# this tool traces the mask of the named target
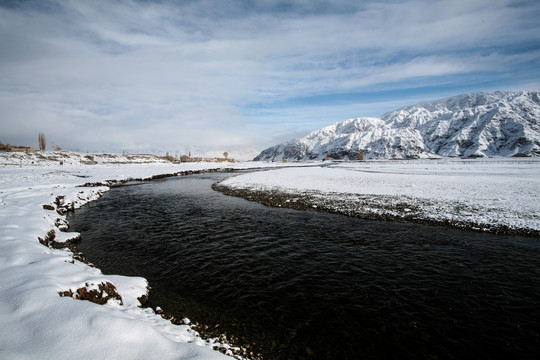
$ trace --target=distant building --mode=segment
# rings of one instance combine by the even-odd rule
[[[36,150],[36,148],[34,147],[16,146],[10,146],[9,149],[9,151],[18,152],[35,152]]]

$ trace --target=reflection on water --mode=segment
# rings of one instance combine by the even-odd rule
[[[113,189],[100,200],[76,211],[69,219],[72,227],[83,234],[79,249],[106,273],[144,276],[151,282],[151,303],[236,337],[240,342],[254,344],[268,358],[350,359],[437,358],[443,359],[531,357],[540,356],[540,247],[537,239],[491,235],[421,225],[368,221],[331,214],[268,208],[242,199],[228,197],[211,190],[211,184],[228,175],[213,173],[128,185]]]

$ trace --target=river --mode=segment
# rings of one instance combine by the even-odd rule
[[[384,359],[429,358],[435,359],[540,358],[540,242],[535,238],[493,235],[425,225],[365,220],[321,212],[271,208],[239,198],[226,196],[211,189],[211,184],[235,173],[208,173],[146,182],[135,182],[114,188],[96,202],[86,205],[69,216],[70,228],[83,234],[78,248],[105,273],[142,276],[151,283],[150,306],[161,306],[166,312],[180,318],[187,317],[200,324],[201,333],[209,335],[226,334],[228,339],[265,359]]]

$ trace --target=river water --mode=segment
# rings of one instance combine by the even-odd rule
[[[181,318],[186,317],[208,327],[207,334],[225,333],[231,339],[268,359],[382,359],[429,358],[437,359],[540,358],[540,243],[538,239],[477,233],[425,225],[369,221],[321,212],[271,208],[213,191],[211,185],[232,173],[208,173],[125,185],[111,190],[98,201],[87,205],[69,216],[71,229],[82,233],[82,240],[78,247],[105,273],[144,276],[151,285],[150,302]]]

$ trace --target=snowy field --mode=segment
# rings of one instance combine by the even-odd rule
[[[233,354],[229,344],[220,344],[215,340],[202,340],[189,325],[173,325],[149,308],[142,308],[138,299],[147,293],[147,281],[143,278],[101,274],[100,270],[78,260],[74,253],[62,247],[76,239],[80,234],[66,232],[65,209],[75,209],[100,197],[110,187],[104,186],[78,187],[84,184],[108,184],[135,179],[149,179],[156,175],[220,168],[237,168],[274,167],[286,165],[279,163],[190,163],[177,165],[136,159],[126,159],[139,164],[118,164],[118,158],[94,158],[95,165],[84,165],[79,158],[67,157],[60,166],[57,158],[37,159],[19,156],[14,160],[6,155],[0,161],[0,307],[0,359],[46,359],[86,357],[93,358],[154,359],[214,359],[225,358],[215,347]],[[346,213],[393,212],[399,216],[412,216],[496,225],[540,231],[540,161],[533,159],[501,159],[465,161],[427,161],[291,164],[287,167],[240,175],[224,181],[225,186],[249,191],[270,190],[285,194],[283,204],[292,204],[305,193],[313,199],[310,207],[334,206],[333,211]],[[74,298],[92,298],[104,306]]]
[[[212,349],[217,347],[224,351],[228,351],[228,344],[220,344],[213,340],[204,341],[187,325],[174,325],[148,308],[141,308],[138,298],[147,293],[147,282],[144,278],[103,275],[100,270],[75,259],[71,250],[58,249],[78,237],[78,233],[61,231],[66,228],[64,208],[77,208],[88,202],[98,199],[108,186],[76,187],[86,183],[106,183],[110,180],[146,179],[156,175],[223,167],[242,168],[269,165],[252,163],[191,163],[175,165],[167,163],[127,164],[108,164],[109,159],[101,159],[98,165],[83,165],[77,157],[65,158],[61,167],[58,161],[18,155],[14,158],[4,154],[5,163],[0,163],[0,309],[0,359],[51,359],[80,357],[110,359],[212,359],[229,358]],[[101,305],[88,301],[73,300],[87,296],[107,304]]]
[[[251,173],[230,178],[221,183],[220,187],[232,190],[231,194],[249,197],[246,193],[268,193],[267,197],[281,198],[281,202],[269,203],[278,206],[295,207],[294,202],[307,202],[314,208],[368,218],[380,218],[444,224],[464,228],[496,232],[515,232],[540,236],[540,159],[497,158],[499,159],[391,161],[345,162],[336,162],[317,167],[277,169],[261,172]]]

